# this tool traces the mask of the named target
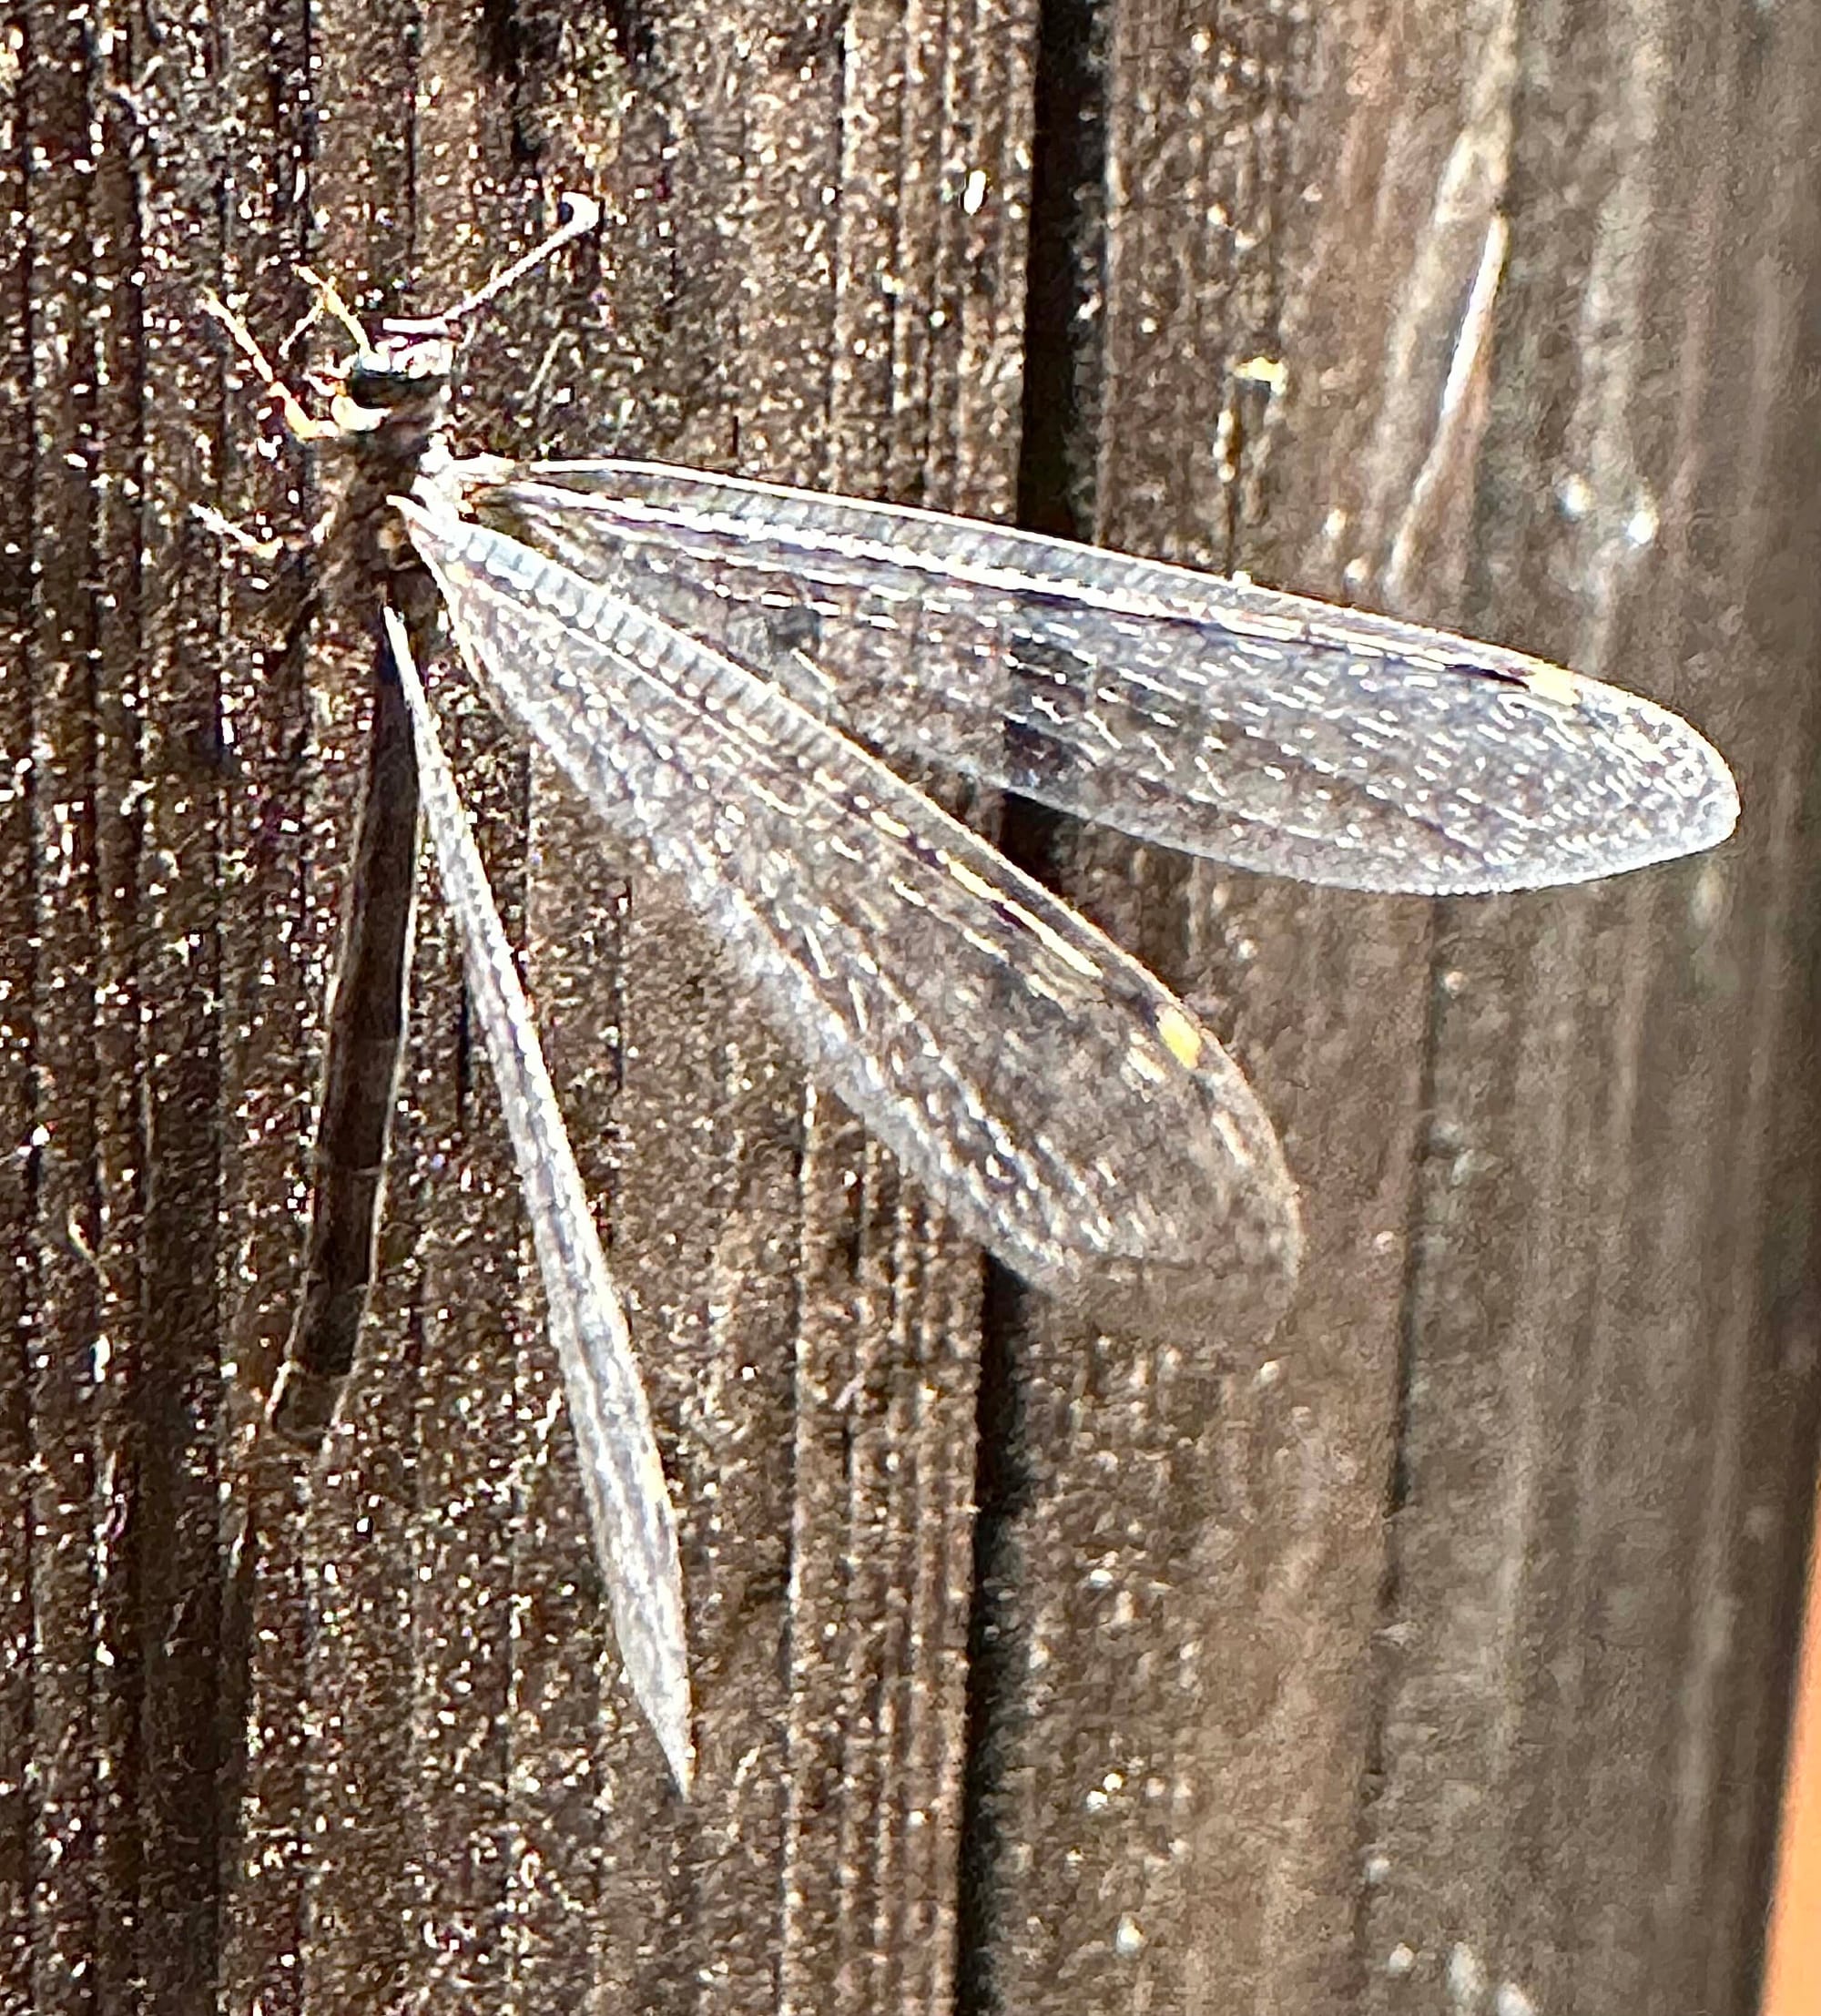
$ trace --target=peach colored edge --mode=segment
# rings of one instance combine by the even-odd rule
[[[1769,1930],[1761,2016],[1821,2016],[1821,1496],[1817,1496],[1801,1661],[1786,1771],[1781,1838]]]

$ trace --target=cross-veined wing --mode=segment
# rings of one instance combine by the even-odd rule
[[[1646,700],[1513,652],[1198,572],[971,521],[647,463],[455,464],[451,476],[478,515],[785,687],[806,708],[875,749],[941,764],[1148,840],[1242,866],[1338,886],[1437,894],[1521,889],[1595,879],[1711,846],[1732,830],[1738,799],[1725,763],[1684,721]]]
[[[1122,1328],[1181,1327],[1212,1315],[1255,1324],[1272,1312],[1297,1266],[1300,1239],[1295,1196],[1273,1128],[1238,1070],[1187,1009],[1139,964],[930,799],[778,687],[517,541],[458,515],[449,494],[429,481],[404,508],[413,541],[439,580],[463,650],[505,715],[554,757],[605,820],[641,843],[731,951],[808,1064],[951,1211],[963,1229],[1043,1288],[1116,1311]]]
[[[403,621],[389,608],[383,620],[412,723],[424,812],[437,856],[442,886],[462,937],[469,988],[513,1142],[544,1286],[549,1332],[560,1362],[593,1534],[629,1684],[659,1739],[679,1788],[687,1795],[693,1773],[687,1657],[677,1528],[648,1409],[622,1308],[608,1270],[509,946],[413,662]]]

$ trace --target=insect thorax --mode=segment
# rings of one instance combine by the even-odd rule
[[[450,397],[456,350],[453,337],[442,323],[387,323],[376,346],[362,350],[340,374],[331,402],[331,416],[338,431],[331,440],[343,458],[342,489],[334,510],[335,543],[358,577],[368,581],[390,577],[396,590],[423,572],[388,500],[409,494],[422,466],[437,458]],[[409,591],[402,597],[409,620],[421,596]]]

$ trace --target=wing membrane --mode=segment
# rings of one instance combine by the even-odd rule
[[[424,807],[445,898],[460,929],[469,987],[513,1143],[545,1291],[548,1328],[561,1367],[593,1534],[629,1683],[659,1739],[679,1787],[687,1794],[691,1783],[690,1694],[677,1530],[653,1426],[624,1315],[608,1270],[514,961],[469,825],[439,743],[402,621],[389,609],[385,619],[412,718]]]
[[[965,1229],[1038,1284],[1071,1298],[1107,1298],[1125,1327],[1192,1322],[1199,1312],[1257,1321],[1294,1274],[1300,1241],[1294,1194],[1270,1121],[1218,1043],[1144,968],[910,785],[775,686],[515,540],[457,515],[447,494],[430,484],[405,510],[414,543],[439,579],[460,645],[500,707],[555,759],[605,820],[642,843],[731,950],[808,1064],[944,1203]]]
[[[1735,822],[1737,797],[1723,759],[1678,717],[1634,696],[1501,648],[1196,572],[986,524],[650,463],[455,464],[454,477],[481,517],[785,687],[805,708],[874,748],[937,762],[1149,840],[1243,866],[1344,887],[1434,893],[1512,890],[1598,878],[1714,844]]]

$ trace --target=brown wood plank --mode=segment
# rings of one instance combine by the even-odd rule
[[[1280,1123],[1303,1190],[1310,1247],[1297,1304],[1267,1353],[1245,1338],[1191,1339],[1170,1350],[1034,1333],[1011,1378],[1030,1390],[1019,1488],[995,1524],[1002,1625],[1034,1670],[1028,1681],[1005,1659],[1003,1786],[993,1807],[1002,1879],[982,1968],[1002,2008],[1061,2011],[1142,1997],[1173,2008],[1333,2008],[1348,1986],[1361,1757],[1369,1726],[1369,1648],[1382,1569],[1380,1514],[1389,1469],[1405,1216],[1423,1032],[1426,908],[1274,888],[1175,862],[1103,836],[1065,836],[1070,889],[1176,984],[1207,1000]],[[1295,205],[1297,127],[1316,55],[1306,23],[1269,10],[1124,9],[1104,23],[1104,86],[1085,78],[1106,154],[1104,239],[1090,204],[1078,227],[1089,253],[1084,334],[1054,366],[1077,390],[1081,434],[1057,444],[1075,506],[1061,527],[1205,564],[1238,560],[1267,394],[1255,366],[1285,352],[1284,212]]]
[[[1750,2010],[1815,1439],[1811,941],[1804,900],[1817,607],[1817,209],[1804,175],[1821,86],[1821,32],[1806,10],[1181,4],[582,7],[239,6],[178,18],[18,2],[0,59],[0,209],[22,221],[0,312],[4,746],[17,791],[0,809],[0,1181],[13,1335],[0,1408],[0,2001],[35,2009],[901,2010]],[[447,923],[426,904],[378,1298],[345,1421],[313,1464],[259,1432],[297,1287],[309,1131],[363,744],[367,611],[301,558],[224,557],[188,504],[307,523],[320,494],[302,455],[258,453],[254,402],[194,305],[199,284],[234,289],[262,336],[291,326],[309,255],[374,311],[444,303],[538,229],[561,187],[603,199],[600,239],[525,284],[474,340],[458,440],[510,453],[644,453],[1038,523],[1458,625],[1551,654],[1686,708],[1738,764],[1746,825],[1722,855],[1603,889],[1448,908],[1273,887],[1012,810],[1006,839],[1212,1013],[1282,1124],[1311,1236],[1300,1297],[1276,1339],[1083,1336],[992,1276],[799,1071],[689,920],[473,706],[450,727],[626,1288],[683,1518],[702,1782],[682,1807],[617,1676],[492,1088],[473,1053]]]
[[[0,1510],[0,1596],[5,1657],[0,1664],[0,1980],[6,1997],[18,2002],[29,1995],[33,1949],[32,1895],[37,1848],[36,1816],[26,1790],[32,1744],[34,1675],[25,1653],[32,1641],[33,1516],[25,1480],[31,1455],[32,1397],[28,1356],[15,1348],[0,1363],[0,1465],[6,1481]],[[24,791],[12,790],[0,800],[0,960],[5,1005],[0,1015],[0,1123],[7,1141],[18,1142],[32,1130],[36,896],[32,806]],[[30,568],[33,499],[29,484],[0,486],[0,663],[8,674],[0,683],[0,745],[10,751],[25,747],[31,733],[33,691],[25,675],[35,631]],[[32,402],[31,269],[22,256],[10,261],[0,305],[0,456],[15,471],[32,468],[36,423]],[[25,1156],[0,1157],[0,1215],[5,1238],[0,1317],[8,1336],[24,1339],[36,1291],[38,1226],[32,1170]],[[0,96],[0,205],[10,217],[22,214],[25,186],[24,143],[27,101],[23,64],[11,59]],[[12,51],[19,22],[9,10],[6,46]]]

